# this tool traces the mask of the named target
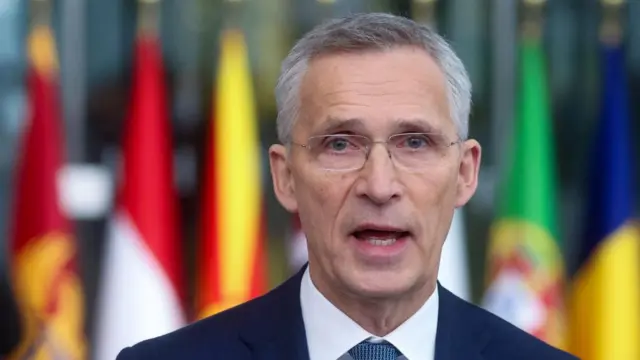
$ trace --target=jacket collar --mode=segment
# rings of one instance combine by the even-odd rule
[[[440,296],[438,322],[438,328],[436,338],[436,343],[435,360],[452,359],[483,360],[484,358],[481,353],[489,341],[489,333],[485,331],[486,327],[481,323],[478,322],[477,317],[470,312],[472,305],[467,303],[446,289],[438,281],[439,292]]]
[[[252,359],[259,360],[309,360],[305,330],[300,302],[300,287],[306,264],[299,272],[266,295],[256,300],[255,305],[248,316],[248,320],[241,331],[240,336],[252,353]],[[463,359],[468,360],[483,360],[481,353],[489,340],[489,334],[484,330],[485,326],[477,321],[470,311],[472,305],[466,303],[438,283],[439,291],[439,305],[438,326],[436,338],[435,360]]]
[[[299,272],[266,295],[256,300],[248,321],[241,330],[240,336],[252,353],[252,359],[259,360],[309,360],[305,330],[300,302],[300,285],[306,264]]]

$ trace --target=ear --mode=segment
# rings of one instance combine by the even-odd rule
[[[474,139],[465,141],[462,145],[462,153],[458,176],[456,200],[456,207],[464,206],[470,199],[476,191],[478,183],[479,170],[481,161],[481,145]]]
[[[290,212],[296,212],[298,207],[295,195],[295,189],[294,182],[290,166],[290,162],[288,158],[289,154],[285,146],[276,143],[269,148],[269,157],[272,180],[276,197],[283,207]]]

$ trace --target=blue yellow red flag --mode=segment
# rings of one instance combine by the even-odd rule
[[[632,167],[636,163],[632,158],[630,119],[623,50],[619,45],[605,44],[602,49],[603,71],[603,99],[601,107],[601,117],[590,159],[592,170],[587,226],[580,249],[580,266],[574,280],[571,299],[571,351],[583,360],[603,360],[608,359],[633,360],[640,359],[640,234],[632,222],[633,210],[633,180]]]

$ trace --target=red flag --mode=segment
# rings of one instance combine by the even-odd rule
[[[49,358],[82,359],[86,358],[86,345],[83,331],[84,321],[84,302],[81,284],[76,267],[77,247],[70,223],[61,209],[57,183],[57,174],[63,164],[63,145],[56,77],[57,65],[53,37],[49,28],[39,26],[34,28],[29,39],[30,66],[28,74],[29,110],[30,114],[27,122],[18,165],[13,230],[11,246],[11,269],[18,302],[24,321],[22,341],[14,355],[16,359],[29,358]]]
[[[179,233],[177,196],[174,187],[172,163],[172,142],[161,52],[155,37],[140,36],[136,44],[133,90],[125,134],[122,182],[115,212],[110,227],[99,309],[97,352],[98,359],[114,359],[118,351],[125,347],[146,339],[167,333],[184,325],[182,269]]]

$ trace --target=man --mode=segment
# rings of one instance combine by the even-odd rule
[[[279,112],[277,122],[280,143],[270,148],[270,162],[275,194],[284,208],[298,214],[308,240],[309,262],[303,270],[267,295],[203,320],[175,332],[123,350],[117,359],[212,359],[388,360],[573,359],[570,355],[553,348],[483,310],[461,300],[436,283],[440,256],[455,208],[465,205],[475,191],[482,151],[477,141],[467,139],[471,84],[460,60],[440,36],[408,19],[385,14],[362,14],[324,23],[302,38],[284,61],[276,93]]]

